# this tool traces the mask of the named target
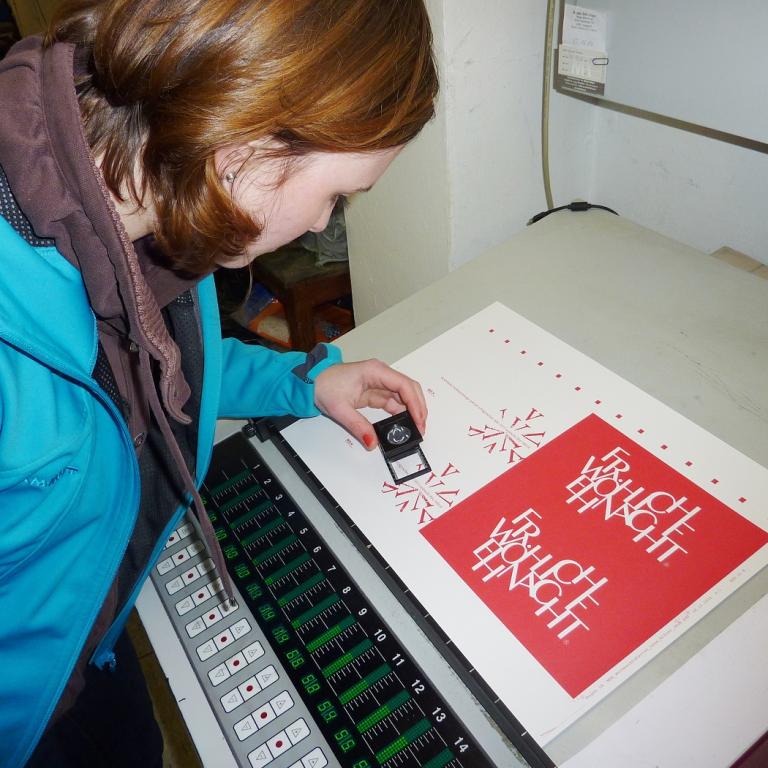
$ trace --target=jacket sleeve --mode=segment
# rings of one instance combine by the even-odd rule
[[[277,352],[258,345],[247,345],[234,338],[227,338],[222,340],[222,376],[218,418],[246,418],[250,417],[292,415],[302,417],[316,416],[320,413],[314,403],[314,383],[317,375],[331,365],[341,362],[341,351],[333,345],[319,344],[308,353],[300,352]]]

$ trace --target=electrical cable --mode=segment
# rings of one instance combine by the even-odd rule
[[[545,196],[547,207],[551,210],[554,205],[551,187],[549,160],[549,112],[552,60],[552,56],[555,7],[555,0],[548,0],[547,10],[542,88],[541,131],[542,170]]]
[[[598,209],[607,211],[615,215],[620,215],[614,210],[605,206],[597,204],[591,204],[585,201],[575,201],[567,205],[564,205],[548,209],[533,216],[527,223],[527,225],[533,224],[553,213],[563,210],[569,210],[573,212],[583,212],[592,209]]]

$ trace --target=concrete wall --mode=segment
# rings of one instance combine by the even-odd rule
[[[541,172],[540,110],[546,4],[545,0],[426,0],[433,22],[442,89],[436,120],[403,153],[373,191],[353,202],[348,215],[353,292],[358,323],[364,321],[523,229],[530,216],[546,207]],[[768,154],[727,144],[551,92],[550,164],[554,202],[557,206],[577,198],[608,205],[634,221],[708,252],[725,244],[768,262],[768,216],[765,212]],[[755,106],[768,112],[768,98]]]
[[[591,196],[606,202],[623,215],[641,224],[708,253],[726,245],[768,264],[768,153],[758,151],[596,106],[594,176],[590,189]],[[755,108],[768,111],[768,98],[755,99]]]

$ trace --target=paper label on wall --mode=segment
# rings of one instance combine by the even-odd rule
[[[594,88],[590,87],[590,90],[597,90],[597,84],[604,85],[608,60],[607,55],[604,51],[593,51],[564,45],[558,47],[558,74],[565,77],[587,81],[595,84]]]
[[[564,9],[560,43],[557,50],[556,84],[558,88],[590,95],[604,95],[607,69],[609,58],[607,52],[607,17],[605,13],[571,4],[565,4]]]
[[[500,304],[494,304],[401,360],[396,367],[422,382],[431,414],[423,447],[433,472],[402,485],[393,483],[380,452],[367,452],[330,420],[320,417],[295,423],[282,434],[470,663],[533,736],[544,745],[597,703],[768,562],[768,515],[757,501],[768,496],[768,471],[595,362]],[[387,414],[368,412],[369,419]]]
[[[606,51],[606,43],[607,18],[606,13],[567,3],[564,7],[562,38],[562,44],[578,48],[599,51]]]

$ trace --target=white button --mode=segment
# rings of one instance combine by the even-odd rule
[[[190,584],[200,577],[197,567],[193,567],[182,574],[181,578],[185,584]]]
[[[263,727],[276,718],[276,715],[274,710],[268,702],[259,709],[252,713],[255,722],[259,728]]]
[[[211,597],[210,591],[208,586],[203,586],[191,595],[195,605],[198,605],[207,600]]]
[[[198,568],[201,574],[207,573],[213,570],[215,566],[213,562],[214,561],[209,558],[198,565]]]
[[[191,597],[187,597],[176,603],[175,608],[179,616],[184,615],[195,608],[195,603]]]
[[[242,696],[244,700],[250,699],[254,696],[261,690],[260,686],[255,677],[251,677],[238,686],[238,690]]]
[[[259,747],[248,754],[248,758],[253,768],[259,768],[270,763],[273,759],[265,743]]]
[[[303,768],[302,762],[300,761],[296,761],[295,763],[291,764],[292,765],[287,768]]]
[[[178,541],[180,537],[177,531],[173,531],[170,535],[165,545],[166,550],[167,549]]]
[[[243,703],[243,698],[238,690],[234,689],[220,698],[223,707],[226,712],[230,712]]]
[[[182,550],[172,555],[172,560],[174,565],[178,565],[188,560],[189,556],[186,550]]]
[[[177,577],[167,583],[166,584],[166,589],[169,595],[173,595],[184,587],[184,582],[182,578]]]
[[[217,635],[213,640],[217,648],[220,650],[231,645],[233,640],[233,637],[230,631],[227,629]]]
[[[274,667],[270,665],[257,673],[256,677],[262,688],[265,688],[276,681],[280,677]]]
[[[188,553],[189,557],[193,557],[199,553],[204,550],[204,544],[198,540],[186,547],[186,552]]]
[[[249,632],[252,629],[247,619],[243,618],[231,626],[230,628],[232,632],[235,639],[238,639]]]
[[[325,768],[328,764],[328,760],[320,747],[317,747],[305,756],[303,757],[301,762],[304,768]]]
[[[324,753],[320,747],[319,746],[303,757],[301,761],[303,768],[324,768],[328,765],[328,761]]]
[[[221,578],[217,578],[211,582],[210,581],[209,587],[211,594],[214,595],[222,591],[223,591],[223,583]]]
[[[240,741],[243,741],[257,731],[257,728],[251,715],[248,716],[234,725],[234,729],[237,736]]]
[[[214,642],[211,640],[199,646],[196,650],[199,657],[201,661],[205,661],[217,652],[218,650]]]
[[[273,757],[277,757],[292,746],[284,730],[277,734],[267,741],[267,745]]]
[[[156,567],[159,574],[164,575],[174,568],[175,564],[172,558],[166,558],[159,562]]]
[[[230,677],[230,672],[226,665],[227,664],[220,664],[208,673],[209,678],[214,686],[216,686],[223,682]]]
[[[255,641],[242,650],[248,664],[252,663],[264,655],[264,650],[260,642]]]
[[[286,728],[287,733],[290,740],[294,745],[305,738],[310,734],[310,730],[303,718],[299,718],[299,719]]]
[[[244,653],[238,653],[226,661],[225,663],[231,674],[235,674],[236,672],[246,667],[247,663],[243,654]]]
[[[178,535],[180,540],[181,539],[185,538],[191,534],[192,530],[192,526],[188,523],[184,523],[184,524],[180,526],[177,530]]]
[[[201,617],[207,627],[211,626],[221,620],[222,616],[220,609],[218,607],[214,607],[209,610]]]
[[[223,615],[226,615],[235,611],[239,607],[236,601],[230,602],[230,599],[225,599],[219,606]]]
[[[279,694],[270,700],[270,703],[274,709],[278,716],[294,706],[294,702],[288,691],[284,691]]]
[[[185,628],[189,637],[192,638],[204,631],[206,628],[204,621],[200,618],[198,618],[193,621],[187,624]]]

